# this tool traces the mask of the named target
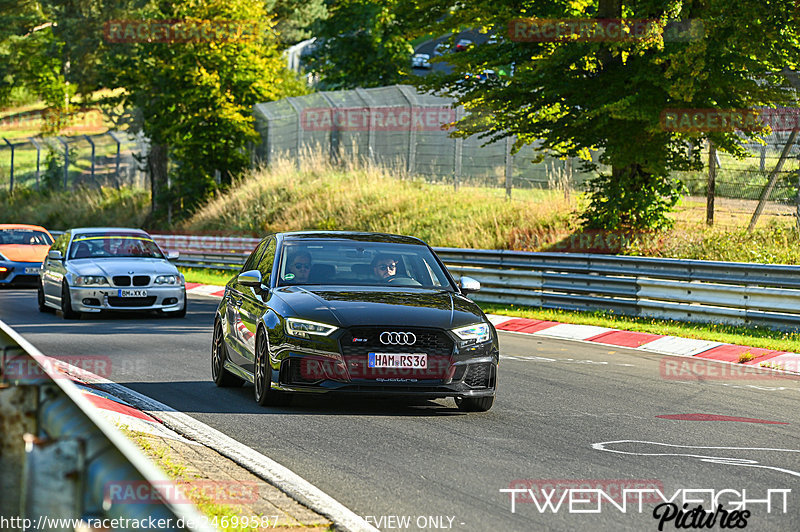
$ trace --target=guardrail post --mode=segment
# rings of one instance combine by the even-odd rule
[[[303,143],[303,132],[301,110],[294,97],[287,97],[286,100],[292,107],[296,114],[296,160],[297,170],[301,171],[301,162]]]
[[[94,142],[89,135],[84,135],[84,138],[90,143],[91,149],[91,165],[90,176],[93,182],[95,176],[95,172],[96,160],[95,155],[96,151]]]
[[[512,192],[513,166],[513,158],[512,149],[514,140],[512,136],[507,136],[505,140],[505,186],[507,199],[511,199]]]
[[[69,149],[68,144],[62,137],[58,136],[56,138],[64,147],[64,161],[63,182],[65,191],[68,187],[68,178],[69,156]]]

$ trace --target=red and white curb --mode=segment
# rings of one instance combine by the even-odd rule
[[[697,358],[793,373],[800,373],[800,354],[711,341],[620,330],[598,326],[571,324],[498,315],[487,315],[497,330],[553,338],[588,342],[611,346],[627,348],[666,355]],[[186,283],[187,293],[205,296],[220,298],[224,295],[224,287],[191,283]],[[749,353],[749,360],[740,363],[741,356]]]
[[[800,373],[800,354],[710,341],[620,330],[608,328],[584,325],[566,324],[550,321],[511,317],[498,315],[487,315],[497,330],[527,335],[582,341],[667,355],[698,358],[764,368],[786,372]],[[749,353],[748,361],[740,362],[741,356]]]

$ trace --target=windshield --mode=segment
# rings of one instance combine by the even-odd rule
[[[284,242],[279,265],[278,286],[301,285],[390,286],[433,288],[452,290],[449,280],[430,250],[422,245],[373,242],[356,242],[340,240],[305,240],[301,242]]]
[[[154,241],[146,235],[136,234],[110,234],[93,234],[79,235],[75,237],[70,248],[69,259],[94,258],[129,257],[156,258],[163,259],[164,255]]]
[[[33,245],[50,245],[54,242],[49,235],[42,231],[27,229],[0,229],[0,245],[12,244]]]

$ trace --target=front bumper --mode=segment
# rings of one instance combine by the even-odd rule
[[[128,288],[124,289],[105,287],[70,287],[70,294],[73,310],[86,313],[106,311],[123,311],[160,310],[166,312],[176,312],[182,309],[186,301],[185,287],[181,284],[171,286],[157,286]],[[121,293],[131,291],[142,292],[146,295],[133,297],[122,297]]]
[[[21,286],[34,287],[38,286],[41,263],[32,263],[5,261],[0,261],[0,285],[5,286]]]

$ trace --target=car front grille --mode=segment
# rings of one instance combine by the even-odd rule
[[[115,286],[148,286],[150,283],[150,276],[146,275],[136,275],[131,278],[131,276],[113,276],[112,280]]]
[[[108,296],[108,304],[113,307],[148,307],[153,305],[157,299],[156,296],[140,297],[126,297]]]
[[[441,380],[446,378],[450,367],[454,344],[445,331],[434,329],[387,327],[355,327],[347,330],[340,339],[340,348],[351,378],[372,380],[389,378],[410,379],[432,379]],[[398,353],[427,354],[427,369],[397,368],[367,368],[369,352],[393,354]],[[384,332],[400,332],[413,333],[417,340],[411,345],[387,345],[380,342],[380,335]]]

